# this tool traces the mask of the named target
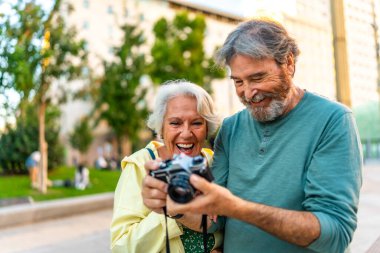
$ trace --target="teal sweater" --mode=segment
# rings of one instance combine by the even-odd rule
[[[243,253],[248,252],[267,253],[288,253],[307,252],[336,253],[345,252],[352,239],[357,222],[357,211],[361,178],[362,159],[360,142],[352,112],[342,105],[306,91],[304,97],[292,111],[283,117],[268,123],[257,122],[246,109],[226,119],[225,119],[216,140],[213,168],[216,183],[225,186],[234,194],[243,199],[272,206],[293,210],[309,211],[315,214],[321,225],[321,236],[307,248],[302,248],[283,241],[251,225],[235,219],[227,218],[225,225],[225,240],[224,245],[225,253]]]

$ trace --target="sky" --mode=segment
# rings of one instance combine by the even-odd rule
[[[3,117],[5,114],[5,112],[3,106],[7,98],[12,105],[17,105],[19,101],[19,95],[14,91],[10,90],[6,92],[5,97],[4,96],[0,94],[0,131],[4,128],[5,124]],[[0,0],[0,13],[3,14],[10,14],[11,10],[11,4],[14,4],[18,1],[14,0]],[[42,0],[35,1],[39,4],[41,4],[47,8],[51,7],[51,5],[52,1]],[[10,118],[7,119],[12,123],[14,122],[14,119]]]
[[[215,9],[219,11],[244,18],[248,18],[253,16],[257,11],[261,9],[270,10],[274,12],[281,12],[283,11],[290,15],[296,15],[296,0],[216,0],[212,1],[198,0],[173,0],[182,3],[196,4],[198,6],[203,6],[207,8]]]
[[[216,9],[222,12],[225,12],[230,14],[239,16],[243,15],[245,11],[244,8],[245,4],[250,1],[244,0],[220,0],[214,1],[194,0],[177,0],[178,2],[191,3],[201,6],[210,7],[208,8]]]

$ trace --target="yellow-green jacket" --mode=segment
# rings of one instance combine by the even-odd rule
[[[111,224],[111,248],[113,253],[123,252],[134,253],[160,253],[165,253],[165,219],[164,215],[153,212],[145,206],[141,195],[142,181],[146,174],[144,166],[145,162],[152,159],[147,149],[141,149],[130,156],[123,159],[121,165],[123,169],[115,192],[113,217]],[[171,253],[185,253],[180,237],[182,230],[181,225],[177,224],[176,220],[168,218],[167,221]],[[157,148],[163,144],[153,141],[147,145],[154,153],[158,158]],[[209,165],[212,161],[213,152],[208,149],[202,149],[202,155],[207,158]],[[221,245],[221,234],[215,233],[215,245]]]

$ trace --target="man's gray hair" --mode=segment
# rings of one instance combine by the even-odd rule
[[[169,81],[160,86],[157,93],[156,98],[155,104],[153,112],[149,117],[147,122],[147,126],[158,134],[159,137],[163,137],[162,136],[163,121],[166,113],[167,104],[169,101],[171,99],[178,96],[185,96],[194,97],[197,102],[197,110],[200,116],[206,120],[207,124],[207,135],[210,136],[216,131],[219,126],[220,122],[219,116],[217,114],[215,108],[214,103],[211,97],[204,89],[197,85],[193,83],[189,82],[185,80],[175,80],[173,81]]]
[[[216,55],[216,60],[219,65],[229,65],[232,58],[237,54],[249,56],[256,59],[272,58],[280,65],[286,63],[287,58],[291,53],[294,57],[294,62],[295,62],[300,52],[294,39],[290,36],[282,25],[275,21],[268,19],[254,19],[242,23],[233,31],[228,36],[222,47],[218,51]]]

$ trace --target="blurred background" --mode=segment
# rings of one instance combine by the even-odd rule
[[[142,147],[153,137],[153,133],[145,127],[145,121],[152,108],[155,89],[166,80],[185,78],[206,88],[213,96],[221,116],[225,117],[243,109],[225,70],[216,68],[212,59],[214,52],[223,42],[227,35],[238,23],[253,17],[269,17],[281,22],[298,42],[301,52],[296,66],[295,83],[299,86],[345,104],[353,110],[358,124],[365,159],[380,159],[380,83],[379,72],[380,66],[379,45],[380,0],[301,0],[267,1],[229,0],[211,1],[189,0],[67,0],[43,1],[39,0],[0,0],[0,172],[4,175],[28,174],[25,162],[31,153],[37,150],[41,152],[39,192],[46,193],[49,184],[48,175],[63,166],[76,166],[80,164],[100,169],[117,170],[121,159]]]
[[[235,94],[234,87],[225,70],[214,67],[212,57],[216,49],[221,46],[229,32],[239,23],[254,17],[268,17],[280,21],[299,44],[301,53],[296,64],[295,84],[306,90],[315,92],[342,103],[353,110],[361,137],[365,162],[359,212],[359,223],[352,246],[352,252],[377,252],[380,247],[379,226],[380,194],[380,80],[379,76],[380,62],[380,0],[127,0],[0,0],[0,242],[3,252],[109,252],[109,224],[112,213],[113,193],[120,174],[120,160],[148,143],[155,135],[145,127],[145,121],[153,106],[155,89],[168,80],[183,78],[201,85],[211,93],[221,116],[226,117],[244,108]],[[40,154],[38,169],[38,188],[30,184],[26,160],[38,150]],[[71,187],[74,176],[84,165],[88,178],[86,188]],[[93,195],[79,198],[67,198],[80,195]],[[35,223],[53,218],[58,219]]]
[[[185,78],[202,86],[212,93],[221,116],[225,117],[241,110],[242,106],[234,92],[234,86],[225,71],[215,67],[212,58],[216,48],[222,44],[226,36],[238,23],[253,17],[270,17],[282,23],[297,41],[301,51],[296,67],[295,82],[300,87],[343,103],[352,108],[356,117],[366,159],[380,159],[380,84],[379,73],[380,63],[379,48],[380,0],[220,0],[216,1],[182,0],[60,0],[51,1],[0,0],[0,171],[4,174],[26,174],[25,159],[35,150],[42,151],[42,165],[52,170],[61,165],[73,166],[82,163],[91,167],[118,169],[120,159],[145,145],[154,135],[145,126],[145,120],[152,107],[154,90],[161,84],[170,79]]]

